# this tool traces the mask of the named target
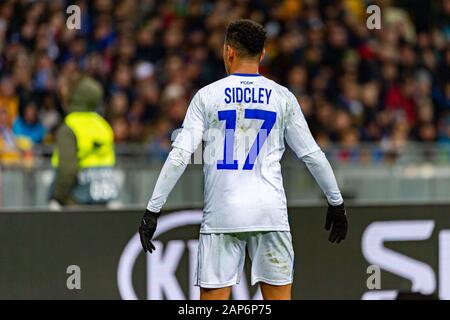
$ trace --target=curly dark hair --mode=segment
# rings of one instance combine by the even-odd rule
[[[266,38],[266,32],[263,27],[259,24],[251,20],[245,19],[241,19],[230,23],[227,28],[226,32],[225,43],[236,49],[241,57],[256,57],[260,55],[263,49]]]

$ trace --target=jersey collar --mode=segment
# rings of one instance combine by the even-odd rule
[[[257,77],[262,75],[260,74],[255,74],[239,73],[233,73],[229,75],[239,76],[252,77]]]

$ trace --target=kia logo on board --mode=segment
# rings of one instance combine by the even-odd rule
[[[197,263],[197,259],[198,239],[182,240],[175,239],[164,243],[160,241],[153,241],[156,249],[152,254],[146,253],[146,263],[147,287],[146,298],[150,300],[169,299],[199,299],[199,288],[193,285],[195,270]],[[120,258],[117,273],[117,281],[120,295],[122,299],[129,300],[137,300],[138,298],[133,285],[133,273],[135,263],[139,255],[143,253],[138,232],[129,241],[125,247]],[[188,210],[184,211],[180,211],[161,216],[158,220],[158,226],[154,237],[156,238],[165,233],[177,228],[192,225],[200,225],[202,220],[202,211],[198,210]],[[262,299],[259,289],[252,298],[245,274],[243,274],[240,281],[239,285],[233,286],[232,291],[233,298],[242,300],[251,299]],[[176,275],[182,257],[187,251],[189,263],[188,267],[189,271],[189,292],[185,294]]]

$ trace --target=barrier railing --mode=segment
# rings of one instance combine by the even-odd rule
[[[415,147],[411,146],[393,161],[360,161],[353,157],[344,157],[345,149],[335,147],[326,150],[335,172],[341,189],[346,200],[357,204],[378,203],[425,203],[444,202],[450,200],[450,163],[444,156],[448,150],[446,146],[420,144]],[[49,164],[49,158],[42,153],[38,161],[31,163],[22,163],[18,165],[0,165],[0,207],[46,207],[48,200],[48,190],[53,178],[53,171]],[[122,190],[117,205],[145,205],[153,188],[163,162],[163,158],[151,158],[141,148],[135,149],[136,145],[122,146],[117,147],[118,160],[115,177]],[[287,150],[282,162],[285,189],[289,203],[323,203],[324,199],[322,193],[300,160],[295,157],[291,151]],[[203,203],[203,177],[201,165],[190,165],[169,198],[168,204],[186,206]],[[376,146],[367,145],[366,148],[375,154]]]

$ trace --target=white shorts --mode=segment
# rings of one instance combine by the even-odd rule
[[[263,232],[248,232],[213,234],[200,234],[198,253],[198,263],[195,278],[196,280],[195,285],[205,288],[219,288],[231,286],[239,283],[245,260],[246,247],[252,262],[251,273],[251,284],[254,285],[259,282],[262,282],[273,285],[286,285],[292,283],[293,279],[293,269],[294,255],[291,234],[287,231],[265,231]]]

